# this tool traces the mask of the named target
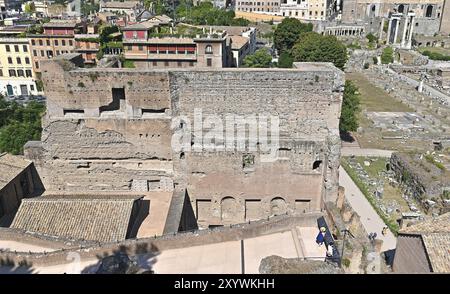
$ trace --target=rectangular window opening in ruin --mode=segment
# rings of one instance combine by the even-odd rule
[[[202,221],[202,220],[206,221],[210,217],[211,201],[210,199],[197,199],[196,202],[196,216],[198,221]]]
[[[84,110],[74,109],[63,109],[63,112],[64,116],[80,116],[84,115]]]
[[[245,220],[248,221],[252,221],[257,220],[262,218],[261,203],[261,199],[246,199],[245,202]]]
[[[244,154],[242,160],[242,164],[244,169],[246,169],[253,168],[255,163],[255,156],[251,154]]]
[[[150,114],[160,113],[164,114],[166,112],[167,108],[164,108],[160,109],[142,109],[142,113],[143,115],[147,113]]]
[[[304,213],[309,212],[311,208],[310,206],[311,200],[307,199],[297,199],[299,200],[295,200],[295,208],[296,212],[300,213]]]
[[[122,86],[121,88],[112,88],[112,102],[105,106],[101,106],[99,110],[100,110],[100,113],[108,111],[113,111],[124,110],[125,106],[125,98],[126,100],[125,94],[125,90]]]

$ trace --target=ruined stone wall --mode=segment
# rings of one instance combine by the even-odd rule
[[[441,27],[441,20],[444,21],[444,0],[401,0],[403,1],[385,0],[378,1],[370,0],[352,0],[343,2],[342,21],[345,23],[367,23],[369,31],[376,32],[380,30],[380,21],[373,21],[379,17],[388,18],[390,13],[397,13],[401,9],[400,5],[403,5],[403,14],[411,11],[415,13],[414,23],[415,22],[413,33],[416,34],[431,36],[440,31]],[[427,9],[430,4],[432,8],[431,16],[427,16]]]
[[[30,145],[26,152],[38,165],[47,190],[82,191],[134,191],[173,190],[175,186],[187,189],[194,212],[203,225],[220,225],[258,219],[277,214],[321,211],[324,198],[336,198],[337,190],[340,147],[338,128],[344,80],[343,73],[329,64],[306,63],[297,65],[298,69],[282,70],[275,69],[179,70],[75,69],[64,63],[48,61],[42,65],[48,108],[43,124],[42,143]],[[174,124],[175,118],[182,116],[195,123],[194,112],[200,108],[204,120],[213,117],[226,121],[228,115],[248,116],[265,114],[278,117],[280,122],[280,144],[274,154],[278,157],[271,161],[262,160],[264,153],[260,151],[207,149],[177,150],[172,148],[173,133],[184,130],[185,125]],[[219,132],[204,121],[203,132]]]
[[[394,173],[396,178],[402,186],[407,194],[421,200],[428,198],[438,198],[443,192],[445,187],[446,187],[450,184],[450,180],[446,170],[442,170],[422,158],[418,155],[413,156],[406,153],[393,153],[390,159],[390,168]]]

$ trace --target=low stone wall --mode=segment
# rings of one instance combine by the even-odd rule
[[[81,245],[84,246],[94,245],[95,242],[86,241],[72,240],[60,237],[55,237],[43,235],[38,233],[28,232],[22,230],[10,228],[0,228],[0,240],[5,241],[12,241],[20,243],[52,249],[56,249],[57,250],[71,248],[75,247],[76,248]]]
[[[72,263],[74,254],[79,254],[81,262],[85,261],[94,260],[99,256],[109,255],[117,251],[124,251],[132,255],[138,253],[157,253],[165,250],[203,245],[224,242],[241,240],[288,230],[296,226],[317,226],[317,219],[324,215],[321,213],[311,213],[300,215],[284,215],[271,218],[250,223],[240,224],[227,227],[220,227],[210,230],[197,230],[189,232],[166,235],[152,238],[134,239],[126,240],[122,242],[92,245],[84,244],[80,244],[76,247],[68,248],[48,253],[20,253],[6,252],[0,253],[0,260],[9,260],[13,261],[17,264],[25,260],[33,266],[48,266]]]
[[[409,154],[393,153],[390,160],[390,167],[395,174],[396,179],[402,184],[405,189],[406,193],[410,194],[418,199],[421,199],[425,197],[439,197],[442,193],[442,189],[446,186],[445,179],[442,178],[441,170],[432,164],[416,158],[412,158]]]
[[[354,236],[347,235],[344,247],[344,253],[342,257],[343,261],[343,270],[347,273],[371,273],[369,272],[380,273],[380,268],[379,259],[381,245],[380,241],[376,246],[372,245],[367,238],[368,234],[360,221],[360,217],[351,206],[345,196],[345,191],[343,187],[339,187],[338,197],[336,202],[327,202],[326,206],[327,208],[329,222],[329,226],[332,231],[338,238],[336,244],[340,254],[342,254],[343,242],[343,235],[342,230],[347,229]],[[372,261],[367,257],[374,256],[379,257],[374,261],[379,263],[374,266]],[[345,266],[346,260],[349,260],[349,265]]]

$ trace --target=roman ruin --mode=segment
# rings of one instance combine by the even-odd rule
[[[329,63],[296,63],[294,69],[252,69],[136,70],[108,68],[79,68],[65,57],[42,63],[43,80],[48,100],[41,141],[28,143],[25,149],[26,158],[34,161],[48,194],[136,194],[150,201],[149,220],[144,220],[138,238],[163,232],[176,231],[180,228],[203,228],[245,222],[282,214],[298,214],[323,211],[325,201],[333,201],[337,197],[340,144],[338,127],[345,74]],[[269,138],[276,150],[262,150],[263,141],[260,133],[255,143],[256,149],[248,148],[253,138],[247,136],[255,128],[265,123],[262,114],[279,118],[279,141],[275,136],[275,120],[269,121]],[[163,220],[158,229],[145,229],[158,213]],[[189,132],[189,128],[199,129],[197,111],[201,111],[200,123],[201,133]],[[173,148],[175,135],[185,144],[180,148]],[[228,123],[236,135],[229,144]],[[247,148],[239,148],[238,144],[246,144]],[[162,197],[167,205],[159,205]],[[217,121],[225,123],[218,129]],[[276,156],[267,161],[271,154]],[[187,122],[194,122],[191,127]]]

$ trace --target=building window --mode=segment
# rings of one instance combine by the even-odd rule
[[[36,44],[34,39],[32,39],[31,42],[34,47]]]
[[[48,46],[52,45],[50,44],[50,40],[46,40],[47,47]]]
[[[128,51],[132,51],[132,45],[128,45],[127,48]]]
[[[28,52],[28,48],[27,45],[23,45],[23,52]]]
[[[157,61],[153,61],[152,64],[153,66],[157,66],[158,62]]]
[[[35,90],[34,85],[30,85],[30,90],[33,91]]]
[[[18,72],[17,73],[18,77],[24,77],[24,71],[20,69],[16,71]]]
[[[19,46],[18,45],[14,45],[14,48],[15,52],[19,52]]]
[[[139,51],[143,51],[143,46],[142,45],[138,45],[138,49]]]
[[[213,53],[212,46],[211,45],[207,45],[205,48],[205,53],[208,54],[212,54]]]
[[[65,40],[63,40],[61,41],[62,45],[62,46],[66,46],[66,44]]]
[[[168,53],[171,54],[176,54],[176,48],[177,50],[176,46],[168,46]]]
[[[26,64],[30,64],[30,60],[29,57],[25,57],[25,62]]]
[[[13,64],[12,58],[10,57],[8,57],[8,64]]]
[[[55,46],[59,46],[59,44],[58,40],[54,40],[54,44]]]
[[[432,17],[433,7],[432,5],[428,5],[426,11],[426,15],[424,16],[428,17]]]
[[[212,59],[211,58],[207,58],[207,65],[208,67],[212,67]]]
[[[10,46],[9,45],[5,45],[6,51],[6,52],[10,52]]]
[[[44,50],[41,50],[41,57],[44,57],[45,55]]]
[[[0,77],[4,76],[3,75],[3,71],[4,70],[0,69]]]
[[[37,60],[35,63],[35,68],[38,69],[39,69],[39,63]]]
[[[35,50],[33,50],[33,56],[37,56],[37,51]]]
[[[177,64],[178,67],[182,67],[182,62],[180,61],[178,61]]]
[[[39,40],[39,45],[42,46],[43,46],[43,40]]]
[[[26,73],[26,77],[32,77],[32,71],[30,70],[26,70],[25,73]]]
[[[21,64],[21,58],[19,57],[16,58],[17,64]]]
[[[194,66],[194,62],[192,61],[189,62],[190,67],[193,67]]]
[[[71,40],[69,40],[69,46],[73,46],[73,41]]]
[[[166,67],[169,66],[169,62],[167,61],[165,61],[164,64]]]
[[[15,70],[11,70],[10,68],[9,72],[9,76],[12,77],[16,77],[16,71]]]

